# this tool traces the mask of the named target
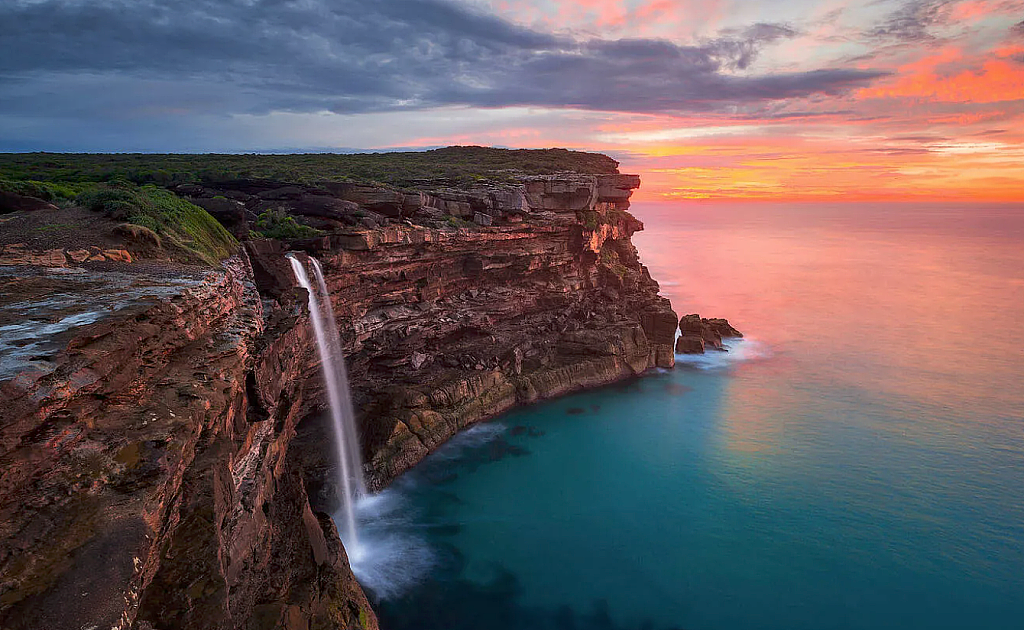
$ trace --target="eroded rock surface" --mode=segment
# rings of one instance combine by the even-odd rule
[[[38,320],[24,325],[46,328],[46,309],[57,310],[57,323],[78,317],[78,325],[55,331],[58,343],[36,344],[31,363],[0,384],[4,402],[0,418],[0,628],[337,628],[376,627],[374,615],[351,573],[329,516],[315,513],[307,499],[301,468],[289,446],[297,422],[308,412],[301,377],[313,362],[301,296],[288,295],[265,313],[246,258],[226,260],[223,269],[198,272],[190,277],[81,270],[58,286],[45,270],[34,274],[8,267],[6,287],[16,284]],[[24,330],[10,344],[33,338]]]

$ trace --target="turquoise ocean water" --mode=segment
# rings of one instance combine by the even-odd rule
[[[725,353],[681,360],[677,369],[516,411],[460,435],[380,495],[364,501],[359,514],[367,553],[354,568],[375,596],[384,630],[526,629],[851,630],[1024,628],[1024,209],[1004,207],[720,204],[639,205],[633,210],[648,226],[633,242],[678,312],[728,318],[748,336]]]

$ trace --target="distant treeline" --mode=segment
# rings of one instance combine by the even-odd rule
[[[125,180],[138,184],[169,185],[247,179],[267,179],[299,183],[323,181],[349,181],[384,184],[406,189],[429,183],[461,188],[488,181],[509,182],[522,175],[549,174],[564,171],[595,174],[616,173],[618,163],[605,155],[557,149],[514,150],[472,146],[460,146],[417,152],[264,155],[258,154],[74,154],[38,153],[0,154],[0,179],[10,182],[46,182],[65,185],[68,193],[81,191],[77,184]]]

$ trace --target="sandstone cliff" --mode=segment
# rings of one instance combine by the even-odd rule
[[[629,237],[643,226],[626,211],[636,176],[574,174],[524,178],[521,183],[461,192],[435,187],[412,193],[371,186],[287,186],[272,182],[236,182],[179,190],[216,215],[241,236],[268,200],[331,233],[293,242],[254,239],[216,270],[146,262],[152,252],[129,240],[104,246],[126,257],[78,261],[69,254],[78,246],[33,248],[31,243],[1,243],[0,343],[13,350],[0,366],[0,575],[0,628],[375,628],[375,615],[351,573],[331,520],[330,454],[322,450],[324,396],[301,289],[297,289],[283,255],[288,249],[308,252],[323,264],[348,357],[370,487],[381,488],[463,427],[521,404],[671,366],[677,318],[640,261]]]

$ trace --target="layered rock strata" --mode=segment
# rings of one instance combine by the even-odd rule
[[[518,405],[638,375],[653,367],[673,367],[676,316],[636,254],[629,238],[644,226],[625,210],[631,189],[640,183],[635,176],[578,176],[529,178],[522,190],[523,203],[514,212],[527,212],[528,221],[507,222],[507,214],[494,216],[502,225],[454,230],[404,224],[369,230],[348,230],[303,244],[323,265],[349,363],[349,373],[360,416],[369,486],[380,489],[462,428]],[[288,286],[289,271],[277,251],[261,251],[259,242],[249,245],[267,290]]]
[[[82,323],[56,331],[51,343],[33,348],[33,356],[7,367],[14,377],[0,382],[4,403],[0,420],[0,628],[373,628],[376,620],[350,569],[330,517],[311,508],[296,452],[289,447],[297,422],[313,408],[302,385],[314,359],[300,296],[287,296],[265,314],[246,259],[235,257],[218,270],[185,275],[80,269],[73,275],[7,269],[3,286],[20,291],[23,298],[41,294],[30,314],[45,317],[44,308],[60,309],[53,317]],[[22,328],[53,326],[44,318]],[[3,339],[16,348],[25,340]],[[55,289],[61,304],[50,305]]]
[[[324,452],[324,393],[301,288],[297,289],[284,253],[302,249],[322,261],[346,351],[371,489],[380,489],[462,428],[521,404],[635,376],[653,367],[672,367],[677,317],[640,261],[629,237],[643,225],[625,210],[638,177],[621,175],[528,177],[520,185],[465,192],[427,190],[418,195],[358,185],[324,186],[320,199],[309,200],[309,188],[249,183],[190,190],[200,199],[256,204],[253,199],[306,204],[308,215],[333,213],[331,234],[304,241],[248,241],[244,252],[215,270],[154,267],[132,250],[133,261],[78,261],[64,250],[43,270],[32,253],[19,248],[0,280],[26,299],[0,304],[0,318],[56,308],[47,320],[66,323],[44,345],[30,324],[0,342],[24,349],[0,376],[5,403],[0,420],[0,628],[375,628],[374,614],[350,572],[344,550],[329,518],[331,453]],[[237,212],[237,234],[250,229],[251,209]],[[51,305],[54,286],[67,296]]]

